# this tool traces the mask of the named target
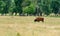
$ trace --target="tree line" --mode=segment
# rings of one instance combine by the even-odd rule
[[[9,14],[10,15],[14,15],[15,12],[15,17],[18,13],[19,16],[42,16],[43,14],[47,16],[51,14],[52,13],[56,14],[54,15],[60,14],[60,0],[0,0],[0,14],[3,16]]]

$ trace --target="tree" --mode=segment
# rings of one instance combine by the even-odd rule
[[[51,5],[52,11],[55,15],[58,13],[60,4],[59,3],[58,1],[52,1]]]
[[[2,5],[3,1],[0,0],[0,14],[2,12],[2,8],[3,6]]]
[[[52,1],[48,0],[44,0],[43,2],[42,9],[44,14],[48,16],[51,12],[50,6],[50,2]]]
[[[23,2],[23,0],[14,0],[15,5],[17,10],[16,9],[17,13],[19,13],[20,16],[22,13],[22,6],[21,6]]]
[[[9,13],[9,9],[11,1],[12,0],[3,0],[4,4],[5,2],[5,7],[4,5],[3,10],[1,14],[3,15]]]
[[[48,16],[51,12],[50,11],[48,7],[49,6],[44,6],[42,10],[43,10],[44,14]]]
[[[9,8],[9,13],[10,15],[14,15],[15,12],[16,13],[17,12],[16,7],[14,2],[11,2],[11,4]],[[15,14],[15,16],[16,15],[18,14]]]
[[[27,7],[26,6],[23,10],[25,14],[26,12],[28,17],[28,13],[30,15],[33,15],[35,10],[35,8],[33,4],[30,4],[31,5]]]
[[[24,1],[22,4],[23,7],[26,7],[30,5],[31,3],[31,1]]]
[[[4,1],[0,0],[0,12],[3,16],[4,13],[3,10],[5,6],[6,5]]]

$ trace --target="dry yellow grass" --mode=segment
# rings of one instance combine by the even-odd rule
[[[22,36],[60,36],[60,18],[50,17],[43,17],[45,18],[44,22],[45,20],[44,24],[43,22],[34,22],[35,17],[33,16],[24,16],[26,17],[20,16],[0,16],[0,36],[17,36],[17,32],[18,33]]]

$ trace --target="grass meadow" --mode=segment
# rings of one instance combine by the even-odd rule
[[[23,36],[60,36],[60,17],[44,17],[44,22],[34,22],[34,19],[37,17],[33,16],[0,16],[0,36],[20,36],[18,35]],[[17,34],[18,32],[19,34],[20,35]]]

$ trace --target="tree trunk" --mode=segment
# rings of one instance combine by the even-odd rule
[[[42,16],[42,12],[40,12],[40,16]]]
[[[1,16],[5,15],[3,14],[5,13],[1,13]]]
[[[28,12],[27,15],[28,17]]]
[[[17,13],[15,13],[15,16],[17,16]]]

